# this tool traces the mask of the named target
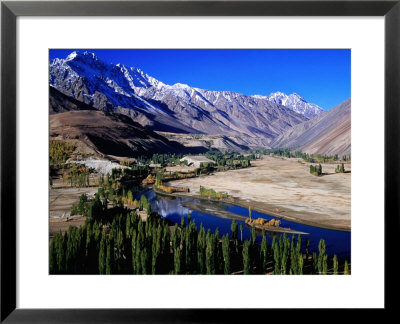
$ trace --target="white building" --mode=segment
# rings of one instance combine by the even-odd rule
[[[200,164],[203,162],[209,163],[216,164],[216,162],[204,156],[185,156],[179,161],[183,162],[186,160],[188,164],[188,166],[191,166],[200,167]]]

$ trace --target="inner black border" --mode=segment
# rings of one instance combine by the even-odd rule
[[[355,0],[343,1],[325,1],[321,0],[309,1],[264,0],[258,1],[223,1],[84,1],[80,2],[46,1],[2,1],[1,6],[1,178],[1,231],[0,248],[1,292],[0,299],[1,307],[0,320],[9,323],[138,323],[159,322],[166,323],[237,322],[244,315],[242,322],[271,321],[278,310],[232,309],[98,309],[16,309],[16,131],[16,17],[21,16],[385,16],[385,213],[385,315],[394,310],[398,304],[396,296],[400,273],[395,273],[398,268],[395,262],[399,254],[397,238],[400,234],[400,193],[399,189],[400,175],[400,145],[399,141],[400,107],[400,0],[390,1],[359,1]],[[278,316],[284,321],[301,318],[314,322],[329,319],[329,315],[309,317],[315,310],[305,316],[304,309],[289,313],[285,308],[283,316],[282,310]],[[371,269],[359,269],[367,272],[374,276],[374,256],[371,256]],[[257,287],[249,287],[249,295],[241,297],[251,302],[251,290]],[[268,304],[268,298],[273,298],[273,293],[266,292],[266,308]],[[337,321],[345,321],[347,316],[338,316]],[[287,292],[297,294],[301,299],[301,292]],[[375,241],[371,233],[371,245]],[[187,298],[183,290],[181,298]],[[108,299],[113,296],[102,296]],[[377,219],[383,215],[376,215]]]

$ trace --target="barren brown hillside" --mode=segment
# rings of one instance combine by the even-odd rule
[[[351,155],[351,98],[339,105],[306,122],[294,126],[284,133],[275,138],[271,144],[272,147],[289,148],[295,148],[306,153],[334,155],[336,154],[341,155]]]
[[[95,111],[84,110],[80,111],[71,111],[50,115],[50,139],[72,140],[76,140],[98,153],[102,155],[110,155],[120,157],[136,157],[143,154],[164,153],[181,153],[187,151],[184,146],[176,142],[170,141],[152,131],[147,129],[136,123],[130,118],[121,114],[111,113],[100,111]]]

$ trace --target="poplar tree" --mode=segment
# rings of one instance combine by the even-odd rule
[[[317,253],[315,252],[312,253],[313,270],[314,273],[318,273],[318,262]]]
[[[344,266],[344,275],[350,275],[349,268],[347,260],[346,259]]]
[[[234,220],[233,219],[231,226],[231,236],[233,241],[234,247],[234,253],[238,254],[238,225],[236,221]]]
[[[141,264],[142,274],[147,274],[148,272],[148,261],[149,255],[147,247],[145,246],[141,252],[140,258],[141,260]]]
[[[262,240],[261,244],[260,255],[262,269],[262,273],[266,273],[267,271],[267,241],[265,236],[264,234]]]
[[[222,248],[224,264],[224,274],[229,274],[231,273],[230,264],[230,243],[229,238],[227,233],[222,239]]]
[[[215,257],[214,242],[214,237],[211,233],[209,229],[206,238],[206,273],[209,274],[215,274]]]
[[[301,275],[302,273],[303,275],[303,265],[304,263],[303,256],[304,255],[300,254],[298,256],[298,266],[297,271],[298,269],[297,274]]]
[[[106,236],[104,232],[101,237],[99,252],[99,273],[101,274],[105,274],[106,272],[106,252],[107,254],[106,248],[107,250],[106,241]]]
[[[243,245],[243,249],[242,253],[243,255],[243,260],[244,274],[250,274],[250,242],[247,240],[246,240]]]
[[[338,260],[336,254],[335,254],[333,258],[333,274],[336,275],[338,274]]]
[[[252,245],[255,245],[256,237],[256,230],[254,226],[252,226],[251,233],[252,243],[251,241]]]
[[[105,273],[107,274],[111,274],[112,270],[112,252],[111,245],[109,241],[107,241],[106,250],[106,256]]]
[[[236,221],[234,220],[233,219],[231,226],[231,234],[232,240],[236,240],[238,237],[238,226]]]
[[[131,244],[132,250],[132,268],[133,274],[137,274],[138,273],[136,269],[137,267],[137,260],[136,262],[137,256],[137,252],[138,248],[137,243],[137,233],[135,229],[132,232]]]
[[[179,247],[177,247],[174,251],[174,273],[176,274],[180,274],[181,272],[181,252]]]
[[[328,264],[327,262],[328,256],[326,254],[323,256],[322,263],[322,274],[326,275],[327,273],[328,268]]]
[[[326,245],[324,239],[320,239],[318,247],[319,253],[318,258],[318,262],[317,267],[318,265],[318,270],[319,274],[323,273],[324,258],[326,250]]]
[[[198,266],[199,272],[200,274],[204,274],[206,270],[205,265],[205,259],[206,241],[205,230],[203,225],[201,223],[198,239],[198,244],[197,242],[198,248],[198,252],[197,250],[198,255],[197,260],[198,258]]]
[[[274,274],[276,275],[281,273],[280,255],[280,250],[278,244],[275,243],[274,250]]]

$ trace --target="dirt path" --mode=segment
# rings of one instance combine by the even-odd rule
[[[299,163],[297,159],[284,159],[268,156],[261,160],[253,161],[251,168],[214,173],[214,175],[178,180],[171,182],[174,186],[191,188],[189,195],[195,196],[199,194],[200,185],[218,191],[224,191],[235,198],[235,203],[244,206],[251,206],[255,210],[297,222],[320,227],[349,231],[351,227],[351,173],[335,173],[336,164],[322,164],[323,172],[327,174],[320,177],[313,176],[309,172],[309,163]],[[345,164],[345,170],[350,171],[352,166]]]

